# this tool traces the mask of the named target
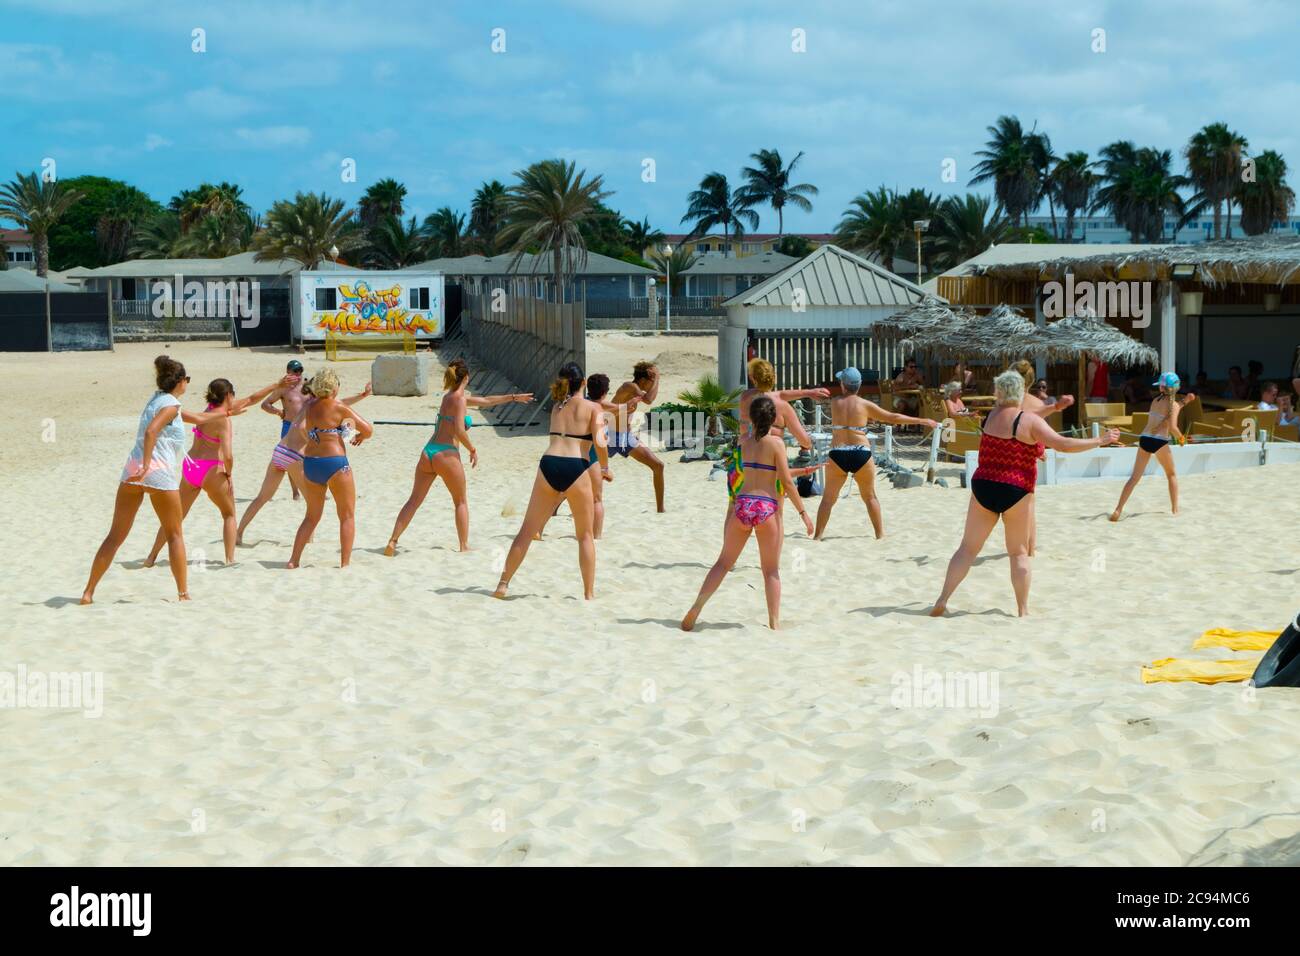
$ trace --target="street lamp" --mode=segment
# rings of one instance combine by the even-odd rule
[[[913,225],[916,239],[917,253],[916,263],[917,277],[916,283],[920,287],[922,279],[922,266],[921,237],[923,232],[927,231],[930,224],[930,220],[927,219],[923,220],[914,220]]]
[[[664,246],[667,285],[666,292],[666,331],[671,333],[671,262],[672,248],[671,244],[667,243]]]

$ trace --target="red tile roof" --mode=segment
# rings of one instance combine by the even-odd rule
[[[0,228],[0,242],[19,244],[17,243],[30,244],[32,240],[31,232],[21,229],[8,229]]]

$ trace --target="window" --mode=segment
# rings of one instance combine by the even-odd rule
[[[337,290],[332,287],[328,288],[319,288],[315,290],[315,307],[316,311],[334,311],[337,307]]]
[[[428,310],[430,307],[429,287],[412,287],[409,291],[409,307],[413,310]]]
[[[123,278],[121,281],[121,298],[124,300],[136,300],[136,278]]]
[[[699,252],[706,252],[710,251],[710,245],[707,243],[698,243],[695,249]]]

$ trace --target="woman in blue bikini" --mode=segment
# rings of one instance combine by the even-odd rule
[[[350,425],[356,434],[351,443],[358,445],[374,433],[371,424],[347,405],[338,400],[339,380],[333,370],[325,369],[315,375],[306,388],[316,400],[307,407],[302,425],[308,437],[303,460],[304,478],[303,493],[307,501],[307,512],[297,532],[288,568],[299,567],[302,554],[322,517],[327,489],[333,495],[340,524],[341,568],[349,565],[355,533],[355,485],[344,446],[344,435]]]
[[[579,547],[579,559],[585,599],[590,600],[594,594],[596,548],[593,530],[593,496],[587,474],[592,465],[588,452],[593,445],[602,474],[608,474],[609,464],[604,427],[604,413],[600,404],[586,398],[582,393],[585,377],[578,363],[569,362],[562,367],[550,390],[554,404],[550,414],[550,439],[547,451],[541,458],[526,513],[507,555],[504,569],[493,596],[505,599],[510,580],[521,564],[532,542],[562,500],[568,500]]]
[[[794,475],[788,464],[784,441],[770,432],[777,418],[777,405],[764,394],[752,399],[748,410],[752,431],[742,435],[729,476],[729,490],[732,504],[725,528],[721,553],[707,574],[694,603],[681,622],[682,630],[692,630],[704,606],[738,559],[752,533],[757,537],[770,628],[779,628],[780,590],[779,567],[782,542],[781,524],[774,518],[778,513],[780,496],[784,494],[794,505],[811,537],[813,525],[794,486]]]
[[[444,372],[444,388],[446,392],[441,403],[435,432],[425,446],[417,463],[412,492],[399,512],[384,554],[391,557],[396,554],[398,540],[420,507],[436,479],[441,477],[452,498],[460,552],[469,551],[469,516],[465,476],[459,449],[461,445],[469,450],[471,467],[477,467],[477,449],[470,443],[469,432],[472,423],[467,408],[486,408],[513,402],[532,402],[532,393],[518,393],[493,396],[473,396],[467,389],[470,372],[464,359],[454,359]]]

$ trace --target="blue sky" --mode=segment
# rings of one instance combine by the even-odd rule
[[[1203,123],[1222,119],[1247,136],[1252,152],[1277,148],[1300,171],[1299,1],[1093,0],[704,2],[694,0],[558,0],[518,2],[316,2],[128,2],[124,0],[0,0],[0,179],[54,157],[60,178],[89,173],[129,180],[164,203],[174,192],[204,180],[238,182],[257,210],[298,190],[324,191],[354,203],[371,181],[392,176],[408,185],[408,211],[422,216],[445,204],[466,212],[475,186],[543,158],[559,155],[605,177],[616,209],[676,231],[688,191],[711,170],[737,181],[749,153],[767,146],[789,157],[803,149],[802,178],[821,187],[812,214],[789,213],[786,231],[830,231],[853,195],[880,185],[963,193],[987,126],[1005,112],[1048,131],[1058,154],[1124,138],[1177,151]],[[357,183],[341,182],[340,162],[356,159]],[[207,53],[190,50],[195,28],[206,30]],[[946,158],[957,161],[957,183],[940,179]],[[492,53],[492,30],[505,30],[505,53]],[[805,31],[806,53],[792,52],[793,30]],[[1105,53],[1092,52],[1093,30],[1105,30]],[[656,181],[642,182],[645,158],[655,160]],[[759,229],[775,232],[776,218],[768,211]]]

